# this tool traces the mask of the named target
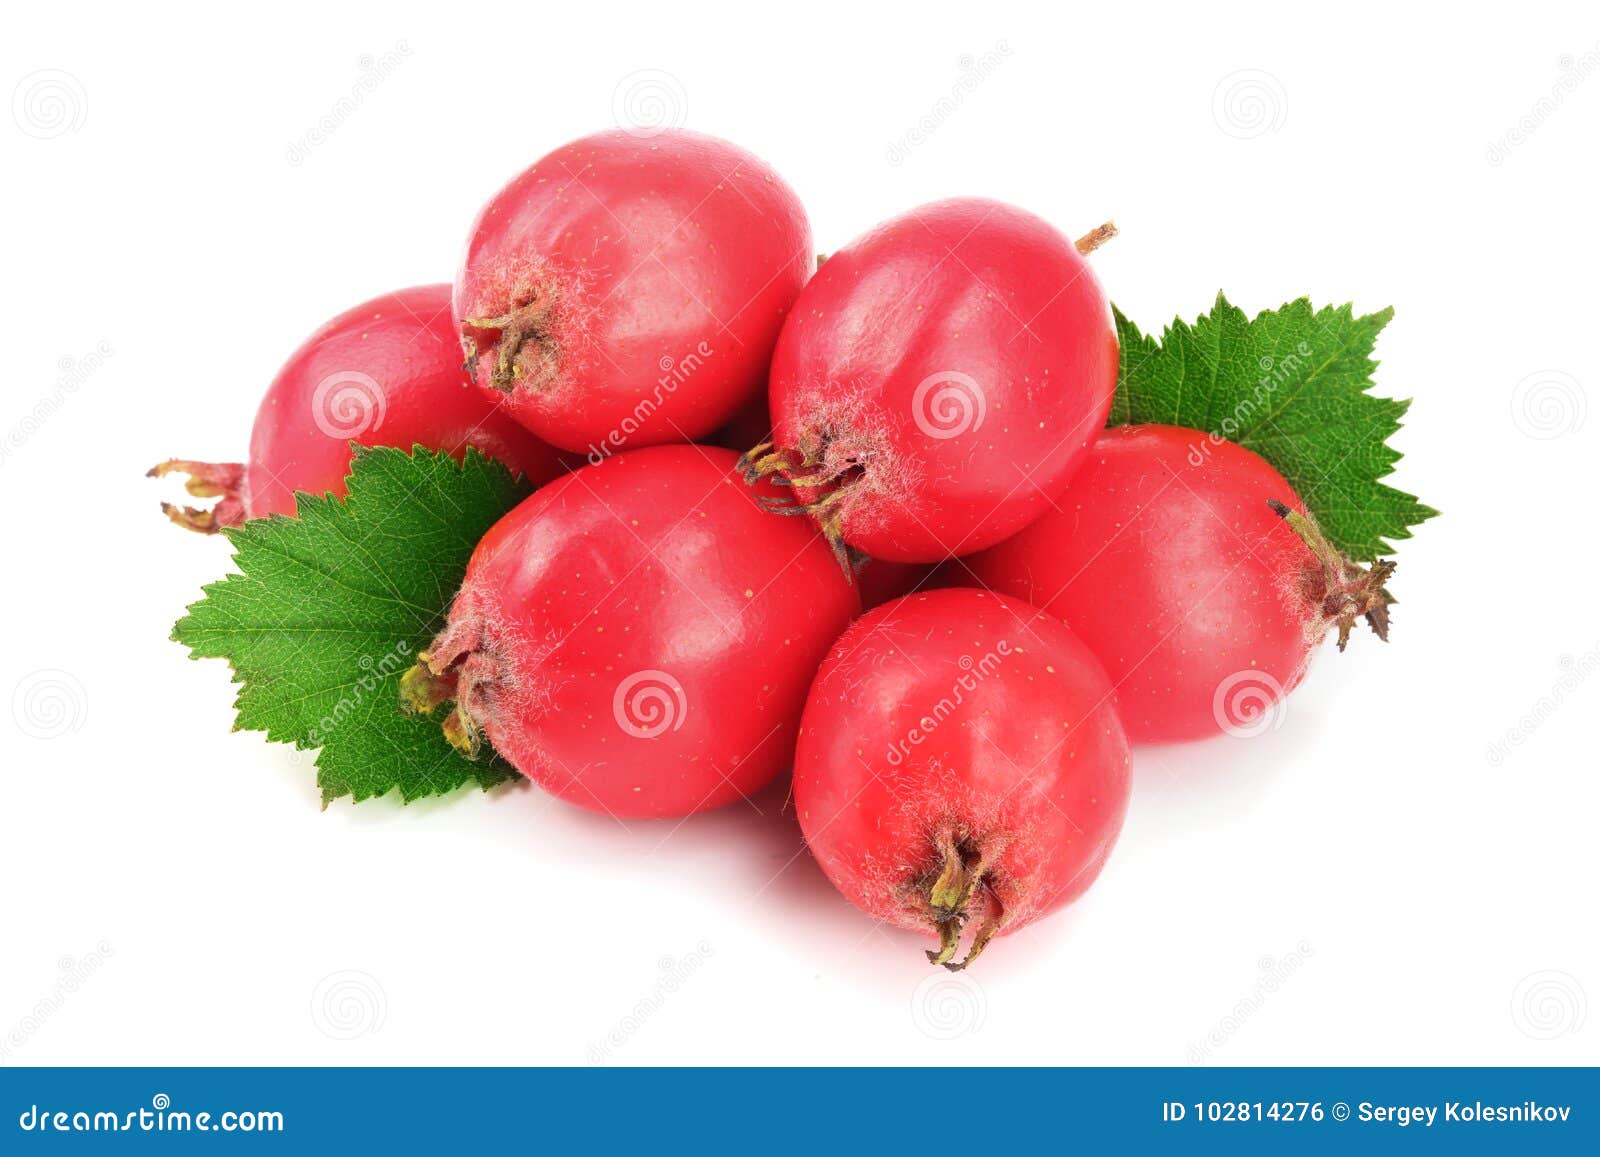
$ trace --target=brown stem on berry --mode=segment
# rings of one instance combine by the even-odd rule
[[[1388,641],[1390,616],[1388,608],[1397,601],[1384,586],[1398,566],[1394,560],[1379,559],[1368,568],[1361,567],[1336,548],[1310,518],[1278,501],[1269,499],[1268,505],[1308,547],[1319,565],[1306,571],[1304,592],[1319,608],[1325,626],[1335,626],[1338,631],[1338,649],[1344,652],[1356,620],[1363,617],[1381,641]]]
[[[978,957],[999,928],[1003,919],[1003,908],[985,880],[993,856],[1004,843],[991,840],[973,841],[958,839],[953,826],[946,825],[936,836],[935,843],[942,861],[939,873],[926,888],[923,897],[940,938],[940,949],[925,952],[929,962],[954,971],[965,969]],[[990,911],[978,929],[965,957],[959,961],[954,960],[974,899],[980,895],[980,888],[985,890]]]
[[[218,498],[218,502],[210,509],[161,503],[162,511],[176,524],[199,533],[212,534],[224,528],[241,524],[246,517],[243,493],[245,466],[241,463],[210,463],[188,460],[171,459],[157,465],[147,472],[147,477],[160,478],[172,473],[188,475],[185,487],[188,493],[199,498]]]
[[[793,495],[760,495],[757,500],[763,508],[773,513],[789,516],[808,515],[813,516],[841,567],[853,581],[859,560],[843,539],[844,508],[852,485],[862,477],[859,466],[852,462],[831,468],[824,465],[824,446],[820,444],[796,452],[776,447],[772,441],[765,441],[741,455],[736,466],[747,484],[754,487],[764,479],[776,486],[809,491],[819,495],[808,502]]]
[[[492,348],[495,359],[489,382],[501,391],[510,392],[525,374],[519,356],[530,342],[548,346],[552,342],[551,323],[554,301],[553,293],[536,293],[501,316],[463,319],[462,343],[466,358],[465,369],[475,377],[481,351],[479,333],[486,331],[498,332],[498,337],[484,344]]]
[[[1078,239],[1075,243],[1075,247],[1081,255],[1087,256],[1096,250],[1107,241],[1116,236],[1119,231],[1114,222],[1107,221]]]

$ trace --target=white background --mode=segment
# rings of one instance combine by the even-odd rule
[[[1596,720],[1600,706],[1595,514],[1600,105],[1600,23],[1592,3],[1519,5],[1490,19],[1398,5],[1035,9],[986,4],[741,6],[285,5],[239,18],[210,8],[166,17],[70,3],[8,7],[0,49],[3,254],[0,726],[0,1061],[8,1064],[222,1062],[1596,1063],[1600,1058]],[[738,142],[774,163],[806,201],[823,251],[912,204],[968,192],[1018,201],[1075,233],[1113,216],[1124,232],[1093,259],[1112,297],[1145,328],[1207,309],[1218,287],[1251,312],[1299,295],[1398,313],[1379,343],[1381,392],[1414,398],[1395,482],[1446,512],[1400,547],[1394,639],[1324,654],[1274,731],[1137,753],[1135,795],[1122,843],[1101,881],[1071,910],[995,945],[967,980],[928,970],[916,939],[879,929],[835,894],[803,852],[782,791],[682,824],[616,824],[525,791],[320,809],[309,760],[230,727],[232,690],[222,663],[194,663],[166,636],[185,604],[229,566],[226,542],[183,535],[163,522],[145,468],[165,456],[237,458],[262,389],[286,354],[323,318],[389,288],[450,278],[471,214],[505,179],[552,147],[645,108],[655,94],[672,118]],[[288,154],[386,52],[400,63],[296,163]],[[896,164],[888,155],[925,117],[933,127]],[[988,53],[1000,61],[970,90],[961,80]]]

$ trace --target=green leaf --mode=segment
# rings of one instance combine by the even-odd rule
[[[1271,463],[1294,487],[1331,541],[1355,560],[1369,560],[1393,551],[1389,541],[1411,537],[1410,527],[1438,513],[1411,496],[1381,482],[1402,456],[1388,445],[1410,403],[1369,394],[1376,363],[1371,356],[1376,337],[1393,315],[1392,308],[1358,318],[1350,305],[1315,310],[1304,297],[1251,319],[1219,294],[1214,308],[1191,325],[1176,319],[1157,340],[1141,332],[1120,310],[1114,312],[1121,350],[1118,388],[1108,424],[1165,423],[1204,431],[1245,446]]]
[[[393,448],[357,448],[346,499],[296,494],[297,517],[268,516],[225,531],[234,547],[238,572],[204,588],[204,595],[177,624],[172,637],[197,657],[227,658],[238,690],[236,729],[258,730],[301,749],[320,749],[316,759],[323,804],[349,794],[356,802],[398,791],[404,801],[444,794],[472,781],[485,789],[516,777],[513,769],[495,757],[469,761],[447,743],[436,720],[400,713],[397,682],[440,628],[473,550],[487,529],[530,491],[528,485],[502,465],[469,448],[464,463],[418,446],[409,454]]]

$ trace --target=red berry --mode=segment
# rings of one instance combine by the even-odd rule
[[[507,399],[516,418],[551,444],[595,457],[623,448],[699,439],[727,421],[760,390],[781,324],[814,263],[809,225],[797,197],[769,166],[728,142],[680,130],[645,138],[611,130],[573,142],[543,157],[494,196],[475,222],[455,289],[454,307],[469,368],[490,397]]]
[[[508,513],[479,543],[445,629],[402,683],[407,706],[424,711],[454,700],[445,734],[467,754],[477,754],[481,735],[525,775],[569,802],[622,817],[683,816],[725,804],[758,789],[789,764],[808,681],[831,643],[859,608],[856,593],[816,531],[804,522],[769,518],[739,478],[731,450],[673,445],[628,452],[580,469],[544,488]]]
[[[1014,537],[964,563],[973,578],[994,590],[1026,599],[1062,617],[1101,660],[1115,683],[1127,733],[1136,742],[1178,740],[1252,728],[1268,709],[1302,680],[1314,649],[1332,626],[1339,629],[1341,650],[1357,618],[1365,617],[1380,637],[1387,637],[1389,595],[1382,588],[1394,564],[1380,561],[1367,573],[1341,557],[1312,526],[1299,497],[1273,466],[1243,447],[1186,428],[1154,425],[1107,429],[1052,511]]]
[[[788,509],[815,513],[830,538],[879,558],[925,563],[981,549],[1014,533],[1047,509],[1104,424],[1115,388],[1118,348],[1105,295],[1077,247],[1043,220],[1012,206],[975,198],[933,203],[891,220],[829,257],[802,294],[785,326],[773,358],[769,391],[775,434],[747,456],[750,473],[790,479],[800,502]]]
[[[1121,827],[1129,795],[1129,752],[1107,677],[1087,648],[1059,621],[1018,601],[969,588],[911,595],[864,615],[845,633],[824,662],[807,700],[795,762],[794,799],[808,844],[831,881],[855,904],[876,919],[939,936],[941,947],[929,959],[956,968],[971,962],[994,934],[1013,931],[1076,898],[1097,876]],[[966,960],[953,963],[963,923],[978,923]]]
[[[162,505],[177,524],[208,533],[253,517],[295,513],[294,492],[343,494],[352,456],[351,441],[367,446],[424,447],[459,454],[471,445],[539,484],[561,472],[558,455],[472,389],[462,373],[450,310],[450,286],[433,284],[387,294],[342,313],[313,333],[289,358],[267,389],[253,425],[249,464],[169,460],[150,471],[153,477],[175,472],[189,474],[188,491],[195,496],[220,499],[211,510]]]

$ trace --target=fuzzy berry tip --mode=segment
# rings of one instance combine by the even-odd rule
[[[399,683],[401,709],[408,714],[430,715],[438,706],[454,701],[456,694],[456,681],[453,672],[437,672],[432,668],[430,652],[420,652],[418,662],[403,674]]]
[[[478,376],[479,361],[486,355],[493,356],[486,383],[507,394],[521,385],[538,390],[554,374],[556,357],[555,324],[556,292],[529,292],[505,313],[497,316],[464,319],[461,340],[465,360],[463,368],[475,380]]]
[[[441,729],[446,740],[469,759],[477,759],[482,750],[482,731],[460,700],[461,693],[457,666],[437,662],[433,652],[419,652],[419,661],[402,675],[399,685],[400,708],[405,714],[429,716],[439,707],[448,705],[451,709],[442,722]]]
[[[940,867],[930,883],[925,880],[918,888],[918,902],[925,904],[940,939],[940,949],[925,952],[929,962],[952,971],[962,971],[973,963],[1000,928],[1004,914],[998,898],[988,886],[986,876],[1003,841],[961,839],[953,825],[946,825],[936,835],[935,844],[940,856]],[[964,927],[981,890],[987,892],[989,913],[978,927],[965,957],[956,960]]]
[[[445,739],[464,756],[475,761],[483,754],[486,742],[479,716],[485,709],[482,694],[485,672],[491,661],[477,651],[483,637],[477,616],[462,610],[426,650],[418,652],[418,662],[403,674],[399,683],[400,710],[408,714],[430,716],[442,705],[450,708],[440,724]]]
[[[1308,569],[1304,582],[1306,595],[1318,608],[1324,628],[1336,628],[1338,650],[1344,652],[1357,620],[1364,620],[1381,641],[1388,642],[1390,622],[1389,607],[1397,601],[1385,586],[1397,568],[1395,560],[1379,559],[1368,568],[1362,567],[1336,548],[1309,517],[1276,500],[1267,499],[1268,507],[1285,521],[1310,550],[1317,565]]]

